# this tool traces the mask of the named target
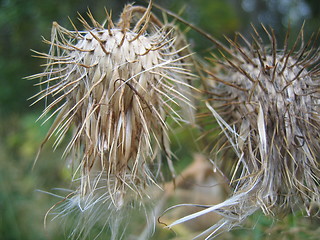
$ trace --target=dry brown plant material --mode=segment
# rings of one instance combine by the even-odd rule
[[[64,215],[71,211],[80,211],[75,232],[71,232],[71,237],[86,237],[93,226],[101,220],[110,225],[114,239],[118,239],[117,232],[128,209],[135,201],[138,208],[144,206],[144,199],[149,197],[146,192],[148,186],[157,185],[165,159],[174,177],[174,172],[168,134],[170,127],[167,122],[169,118],[180,124],[192,121],[193,111],[189,81],[195,77],[190,71],[190,54],[181,33],[171,24],[161,22],[151,12],[152,0],[147,8],[129,5],[125,7],[117,24],[113,22],[108,11],[106,23],[101,25],[88,13],[92,26],[80,15],[79,19],[86,30],[82,31],[75,29],[71,31],[53,22],[51,41],[43,40],[51,47],[48,54],[37,52],[38,56],[47,60],[45,72],[29,77],[31,79],[40,78],[40,85],[43,89],[34,97],[38,98],[35,102],[45,99],[48,104],[40,117],[55,118],[43,144],[56,135],[54,146],[58,146],[65,137],[69,140],[64,155],[70,160],[73,168],[73,178],[76,189],[62,199],[59,215]],[[68,139],[70,131],[72,136]]]
[[[210,212],[215,212],[221,215],[223,219],[198,236],[208,239],[217,235],[222,230],[228,230],[238,225],[257,210],[261,208],[264,214],[279,217],[296,210],[303,208],[309,216],[311,206],[320,202],[320,165],[320,118],[319,114],[320,106],[320,71],[319,67],[320,51],[318,34],[305,41],[302,29],[292,47],[289,47],[289,33],[287,33],[282,49],[278,47],[278,43],[273,30],[268,30],[262,25],[265,34],[269,39],[269,44],[265,43],[257,29],[253,27],[252,43],[239,33],[234,40],[227,39],[230,45],[226,47],[221,44],[217,44],[222,57],[215,57],[212,61],[219,70],[217,72],[207,71],[208,77],[206,84],[213,87],[209,90],[211,97],[206,103],[209,110],[222,129],[218,142],[212,152],[216,157],[223,156],[218,166],[228,165],[232,161],[232,168],[229,174],[234,192],[230,198],[219,204],[212,206],[203,206],[205,209],[197,213],[189,215],[174,222],[169,227],[195,218]]]

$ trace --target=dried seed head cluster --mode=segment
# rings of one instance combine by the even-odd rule
[[[79,210],[75,228],[70,237],[87,238],[92,227],[99,222],[110,227],[113,239],[121,238],[118,231],[126,219],[126,212],[131,206],[144,207],[144,199],[149,197],[147,192],[148,186],[154,186],[161,175],[162,165],[167,165],[174,176],[169,143],[169,118],[179,123],[194,123],[190,81],[194,78],[189,61],[190,55],[187,45],[182,35],[172,24],[163,23],[151,13],[152,0],[147,8],[129,5],[125,7],[116,25],[108,12],[105,24],[100,24],[88,13],[93,26],[89,25],[83,17],[78,18],[86,30],[80,31],[75,27],[71,32],[54,22],[50,41],[44,40],[50,47],[49,54],[37,53],[39,57],[47,59],[45,72],[28,77],[32,79],[40,78],[41,91],[33,97],[38,97],[35,103],[44,99],[49,102],[40,117],[55,118],[43,144],[56,134],[55,147],[71,135],[64,153],[73,165],[73,179],[76,189],[61,200],[58,216],[64,216],[69,212]],[[222,230],[228,230],[237,225],[260,208],[264,213],[278,216],[303,207],[310,215],[313,204],[320,204],[320,158],[320,115],[320,71],[319,67],[320,51],[318,39],[319,33],[305,42],[302,28],[293,46],[289,47],[289,33],[287,33],[282,49],[278,48],[274,32],[262,26],[270,46],[266,45],[258,31],[253,26],[252,43],[241,34],[237,34],[235,41],[227,39],[230,45],[226,46],[202,31],[198,31],[218,46],[221,56],[214,56],[215,71],[205,70],[208,76],[202,84],[211,97],[205,104],[210,113],[206,114],[205,125],[212,114],[225,136],[218,135],[211,153],[222,160],[220,166],[223,171],[228,169],[234,192],[230,198],[215,206],[203,206],[204,210],[191,214],[172,223],[169,227],[188,221],[212,211],[223,216],[220,221],[195,237],[213,238]],[[163,164],[163,156],[168,163]],[[180,17],[172,15],[185,23]]]
[[[235,144],[242,169],[235,169],[234,175],[238,177],[236,191],[251,190],[255,195],[258,204],[266,214],[270,211],[286,211],[301,202],[307,209],[312,202],[320,202],[319,176],[319,156],[320,152],[319,131],[320,126],[319,109],[319,55],[318,36],[304,44],[302,29],[293,47],[288,50],[288,33],[285,41],[283,50],[278,50],[273,30],[269,31],[263,28],[270,39],[271,47],[266,47],[256,29],[254,27],[253,44],[247,42],[248,48],[242,47],[234,41],[230,41],[232,54],[231,58],[224,59],[221,66],[223,70],[218,74],[210,74],[219,84],[213,91],[219,94],[214,94],[214,106],[226,122],[234,126],[237,132]]]
[[[207,107],[214,116],[224,133],[224,141],[220,138],[213,152],[218,156],[224,156],[222,164],[233,162],[230,177],[234,187],[234,195],[222,203],[181,219],[170,226],[192,219],[208,212],[216,212],[224,216],[222,220],[202,234],[212,236],[222,229],[228,229],[238,224],[258,209],[262,209],[264,213],[279,216],[300,207],[305,208],[308,214],[313,203],[320,204],[320,172],[319,168],[320,160],[320,118],[319,114],[320,106],[320,74],[319,63],[320,53],[318,36],[313,37],[305,43],[303,36],[303,27],[292,48],[288,48],[289,34],[286,36],[283,50],[278,50],[277,43],[273,30],[269,31],[262,26],[270,40],[270,46],[266,46],[257,30],[253,26],[252,43],[240,34],[236,35],[244,44],[228,39],[230,47],[218,44],[223,57],[215,57],[214,61],[218,71],[214,73],[207,71],[209,76],[207,84],[213,86],[210,90],[211,98],[207,103]]]
[[[75,28],[72,32],[54,23],[51,41],[44,41],[50,45],[50,54],[38,54],[47,60],[45,72],[29,78],[41,78],[40,85],[44,87],[36,96],[40,96],[36,102],[49,97],[54,99],[46,107],[41,116],[56,117],[44,143],[53,135],[57,135],[55,146],[59,145],[71,128],[72,134],[64,153],[71,159],[74,170],[74,180],[80,183],[78,189],[65,198],[66,205],[81,209],[90,224],[98,220],[97,214],[110,216],[109,212],[115,212],[126,206],[128,202],[141,199],[147,187],[155,183],[160,174],[162,162],[161,155],[165,157],[172,172],[174,174],[169,145],[167,117],[179,122],[189,121],[182,118],[181,112],[186,110],[188,116],[192,111],[189,81],[193,76],[188,69],[188,57],[185,53],[188,46],[176,47],[183,42],[173,26],[161,23],[151,12],[151,0],[148,9],[127,4],[117,25],[113,23],[108,13],[107,29],[88,14],[94,26],[92,28],[81,16],[80,19],[86,30],[81,32]],[[85,222],[78,224],[79,229],[85,237],[87,227]],[[115,218],[110,221],[116,223]]]

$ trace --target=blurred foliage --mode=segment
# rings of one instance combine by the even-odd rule
[[[18,239],[46,239],[46,234],[43,227],[43,218],[48,208],[55,202],[46,195],[35,191],[35,186],[39,189],[49,189],[53,183],[62,181],[61,170],[63,167],[63,163],[60,159],[61,153],[53,153],[51,149],[43,152],[46,162],[45,164],[39,163],[36,169],[32,170],[33,163],[39,146],[48,129],[48,125],[39,128],[39,124],[35,124],[36,116],[29,114],[20,118],[12,116],[6,119],[2,119],[2,123],[0,129],[2,137],[0,145],[0,162],[1,166],[0,171],[0,209],[1,213],[0,230],[1,239],[15,240]]]
[[[83,1],[71,0],[67,1],[59,0],[0,0],[0,7],[0,134],[0,165],[0,239],[10,240],[29,239],[65,239],[68,231],[68,226],[58,226],[59,221],[49,222],[46,231],[43,226],[43,219],[46,212],[58,200],[52,196],[35,191],[37,188],[48,192],[53,187],[68,186],[69,174],[61,157],[62,149],[53,150],[49,147],[45,148],[33,170],[34,158],[50,124],[41,125],[35,122],[43,106],[39,104],[30,108],[28,106],[31,102],[26,100],[39,89],[32,86],[36,82],[22,80],[23,77],[40,72],[43,61],[31,57],[30,48],[42,52],[47,52],[48,46],[41,44],[41,36],[50,39],[51,23],[56,20],[60,25],[71,28],[68,16],[80,27],[76,19],[78,14],[85,15],[88,7],[99,21],[103,21],[105,15],[104,8],[113,9],[113,16],[117,16],[127,0],[115,1],[89,0]],[[185,7],[182,17],[220,39],[225,35],[232,35],[234,31],[247,31],[250,22],[255,24],[261,21],[276,28],[277,32],[281,35],[288,22],[292,23],[293,32],[297,31],[303,22],[303,18],[307,18],[306,27],[306,32],[316,31],[319,27],[320,6],[317,0],[273,1],[243,0],[214,0],[158,0],[157,2],[166,8],[178,13]],[[223,235],[217,239],[317,239],[320,233],[316,228],[320,224],[299,216],[291,215],[279,223],[275,223],[260,214],[252,217],[248,223],[256,227],[248,230],[237,230]],[[190,152],[199,150],[189,141],[193,133],[188,131],[180,131],[173,141],[173,147],[178,158],[177,165],[178,173],[191,162]],[[202,53],[213,45],[198,34],[191,30],[187,35],[195,50]],[[159,226],[153,239],[178,239],[173,232]],[[302,5],[305,10],[300,18],[290,19]],[[275,6],[288,3],[285,10]],[[142,0],[136,4],[146,4]]]

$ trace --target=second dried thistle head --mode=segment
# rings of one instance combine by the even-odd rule
[[[319,54],[318,35],[304,43],[303,27],[292,48],[288,48],[288,33],[282,49],[279,48],[273,30],[269,31],[263,26],[266,35],[270,40],[270,46],[264,43],[259,33],[255,28],[251,43],[240,34],[238,36],[248,46],[240,46],[238,42],[229,40],[230,48],[225,54],[222,61],[217,60],[222,70],[217,74],[209,74],[218,84],[213,90],[212,104],[224,120],[235,129],[236,133],[233,137],[232,143],[239,159],[237,165],[242,167],[234,168],[235,191],[246,191],[250,189],[250,195],[254,195],[258,204],[265,213],[274,212],[286,212],[302,203],[307,210],[313,202],[320,202],[319,181],[320,173],[319,169],[320,137],[318,129],[320,128],[319,108]]]
[[[228,39],[229,47],[215,40],[221,55],[213,57],[212,62],[216,68],[212,71],[205,69],[208,76],[204,81],[205,93],[209,94],[206,105],[215,122],[220,126],[222,133],[211,136],[212,131],[205,132],[202,138],[210,137],[214,139],[211,157],[229,178],[233,191],[232,195],[223,202],[212,206],[203,206],[204,210],[184,217],[172,223],[169,227],[194,219],[204,214],[214,212],[221,215],[222,219],[200,234],[196,238],[206,236],[206,240],[216,236],[222,231],[229,230],[243,222],[246,218],[261,208],[265,215],[280,216],[302,207],[309,215],[313,206],[320,204],[320,136],[319,132],[320,126],[320,93],[319,62],[320,58],[319,33],[305,42],[302,28],[293,46],[289,47],[289,33],[287,33],[282,49],[278,45],[274,32],[268,30],[262,25],[263,32],[269,40],[268,44],[264,41],[258,30],[254,27],[251,42],[241,34],[237,34],[235,41]],[[207,123],[208,113],[203,121]]]

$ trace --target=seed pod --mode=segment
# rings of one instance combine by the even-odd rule
[[[222,229],[229,229],[241,222],[258,209],[262,209],[265,215],[279,216],[303,207],[309,215],[311,205],[320,203],[320,190],[319,186],[320,172],[319,166],[320,162],[320,118],[319,114],[320,106],[319,49],[318,34],[305,43],[303,36],[303,27],[292,48],[289,48],[289,32],[286,36],[283,49],[278,49],[275,35],[273,30],[269,31],[262,26],[270,41],[270,46],[266,46],[257,30],[253,26],[252,44],[239,33],[236,37],[239,41],[228,40],[230,47],[218,44],[223,57],[213,59],[218,72],[207,72],[209,77],[206,85],[211,85],[211,99],[207,102],[207,106],[225,134],[224,140],[219,139],[215,149],[219,154],[224,156],[220,165],[225,171],[232,164],[230,178],[234,188],[233,196],[222,203],[181,219],[170,226],[192,219],[208,212],[216,212],[224,216],[222,220],[203,233],[212,236]]]
[[[44,142],[55,134],[57,135],[55,146],[59,145],[68,132],[72,129],[72,135],[65,150],[65,155],[70,158],[74,169],[74,178],[80,187],[65,198],[65,208],[61,214],[79,207],[82,212],[77,227],[84,239],[90,229],[101,217],[117,228],[123,212],[131,201],[138,201],[141,205],[145,196],[145,190],[149,185],[154,185],[160,174],[162,165],[161,153],[165,157],[174,176],[169,143],[167,118],[170,117],[179,122],[189,121],[180,116],[181,111],[186,111],[188,116],[192,112],[189,81],[193,76],[188,69],[188,55],[183,54],[188,46],[176,47],[181,37],[170,24],[162,24],[151,12],[151,0],[148,9],[127,5],[124,9],[117,25],[113,23],[108,13],[107,28],[97,22],[89,12],[89,16],[93,24],[93,28],[80,16],[86,31],[70,31],[53,22],[51,41],[44,41],[50,45],[50,54],[38,54],[48,60],[44,73],[34,75],[29,78],[41,78],[40,86],[46,86],[37,94],[40,98],[36,102],[51,96],[54,98],[44,111],[41,117],[51,114],[48,118],[57,116]]]

